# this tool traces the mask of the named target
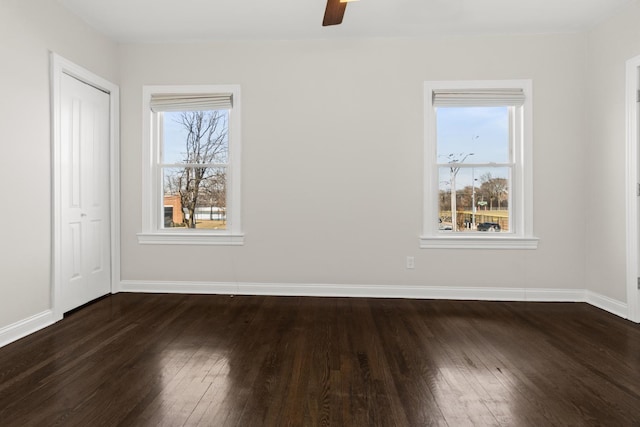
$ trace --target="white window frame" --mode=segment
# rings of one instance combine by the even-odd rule
[[[244,237],[241,226],[241,187],[240,183],[241,173],[241,128],[240,124],[241,108],[240,85],[163,85],[161,86],[143,86],[143,106],[142,217],[142,232],[138,234],[139,244],[218,245],[244,245]],[[229,160],[227,168],[227,226],[225,230],[166,228],[162,226],[164,217],[163,196],[160,162],[160,147],[162,135],[161,121],[151,109],[150,102],[153,94],[209,94],[212,93],[232,93],[233,106],[229,113]]]
[[[490,81],[428,81],[424,83],[425,114],[424,159],[423,232],[420,238],[420,247],[427,249],[536,249],[539,241],[533,234],[533,197],[532,144],[533,139],[532,128],[532,80],[492,80]],[[523,105],[515,107],[514,129],[512,133],[513,165],[512,181],[510,188],[510,210],[511,216],[510,231],[502,233],[465,233],[441,232],[438,228],[438,196],[439,186],[437,154],[436,109],[433,104],[433,91],[446,89],[461,90],[508,89],[522,89],[525,97]]]

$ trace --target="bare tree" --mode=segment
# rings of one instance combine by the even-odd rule
[[[183,218],[185,225],[190,228],[196,228],[196,208],[201,205],[201,199],[204,188],[216,188],[216,184],[224,175],[224,169],[215,167],[215,164],[224,163],[228,154],[228,117],[224,112],[216,110],[212,111],[201,111],[183,112],[176,121],[181,125],[186,132],[183,159],[184,167],[171,170],[165,177],[165,192],[169,191],[180,196],[182,206],[188,213],[188,217]],[[217,194],[216,202],[221,203]],[[224,182],[221,187],[225,187]]]
[[[508,184],[507,179],[498,177],[494,178],[490,172],[486,172],[488,173],[483,174],[480,179],[482,183],[481,188],[488,196],[490,205],[489,209],[493,211],[493,201],[496,200],[498,210],[501,208],[500,204],[503,199],[508,192]]]
[[[210,179],[206,181],[201,189],[200,206],[209,208],[209,219],[213,220],[214,207],[218,209],[216,211],[224,223],[226,220],[226,172],[222,169],[216,169]]]

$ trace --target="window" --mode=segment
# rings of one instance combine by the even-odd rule
[[[221,86],[144,86],[143,93],[144,148],[143,153],[143,231],[137,235],[140,243],[154,244],[207,244],[238,245],[243,243],[240,221],[240,89],[237,85]]]
[[[500,248],[536,249],[538,240],[533,236],[532,205],[532,119],[531,81],[492,81],[425,82],[425,142],[424,227],[421,248]]]

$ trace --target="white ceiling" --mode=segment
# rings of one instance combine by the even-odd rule
[[[623,6],[638,0],[362,0],[348,4],[342,26],[321,27],[326,0],[57,0],[92,26],[115,40],[123,42],[146,42],[245,39],[314,39],[344,37],[422,37],[437,34],[504,34],[570,32],[584,30],[596,24]]]

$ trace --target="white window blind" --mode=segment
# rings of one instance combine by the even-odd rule
[[[471,90],[463,89],[434,89],[432,92],[432,103],[434,107],[463,107],[486,106],[520,106],[524,104],[525,98],[524,91],[520,88],[493,89],[475,89]]]
[[[150,107],[153,112],[190,111],[197,111],[216,110],[231,109],[233,104],[233,95],[230,93],[217,93],[213,94],[151,94]]]

